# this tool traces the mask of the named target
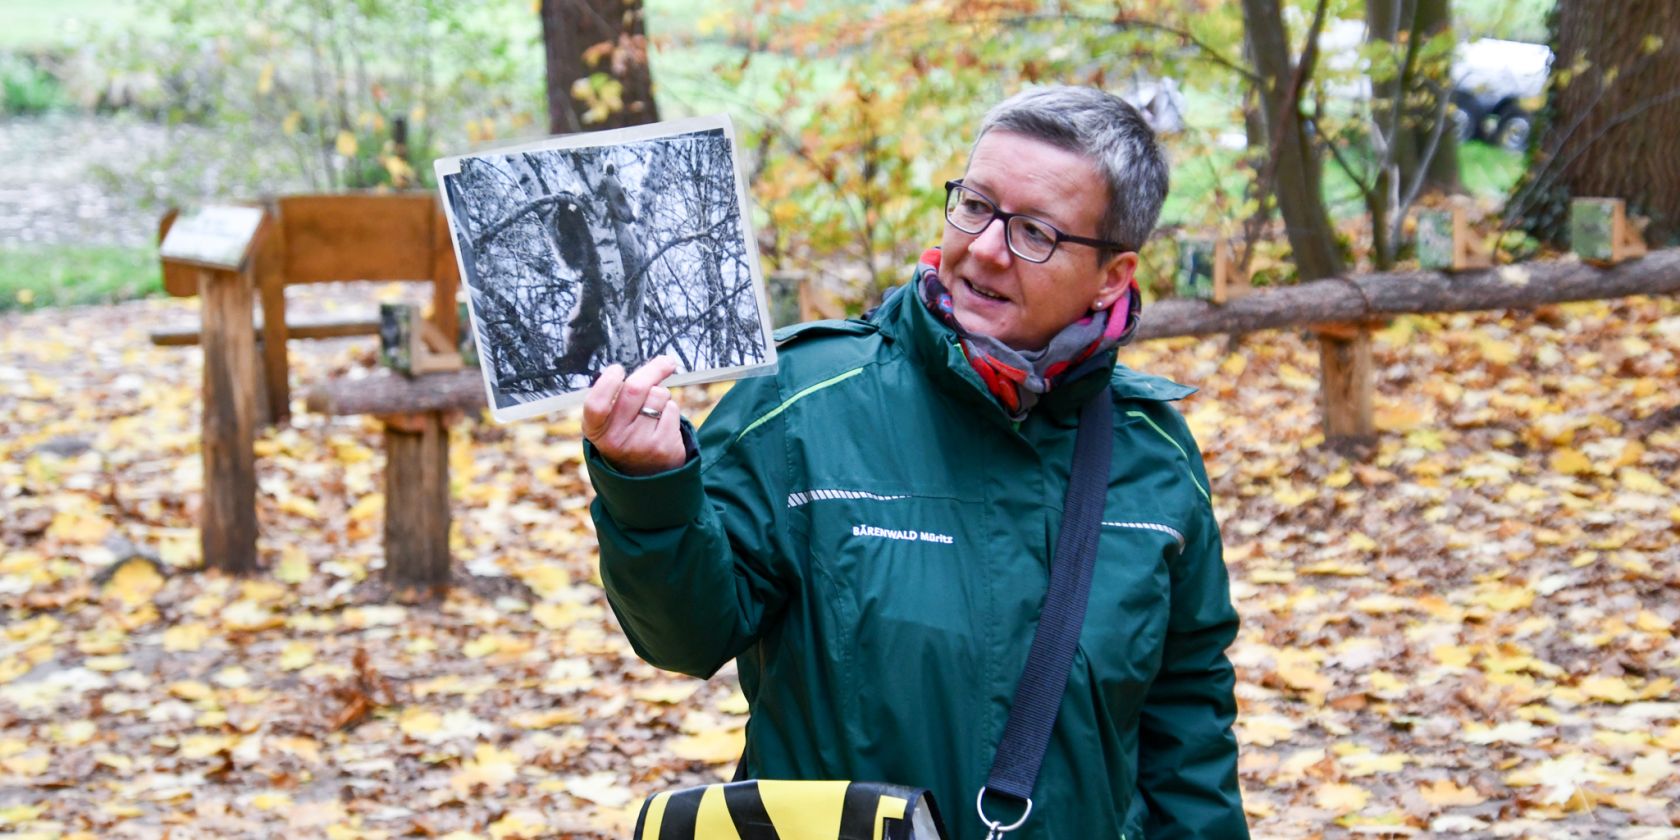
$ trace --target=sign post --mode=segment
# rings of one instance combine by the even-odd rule
[[[254,284],[248,256],[263,227],[265,216],[261,208],[213,204],[180,214],[159,247],[165,271],[193,272],[201,302],[201,345],[203,352],[203,430],[201,446],[204,468],[203,493],[200,515],[202,557],[205,565],[235,574],[248,574],[256,570],[256,539],[254,446],[256,361],[252,308]]]

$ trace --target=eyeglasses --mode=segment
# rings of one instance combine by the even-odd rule
[[[1097,248],[1119,251],[1136,250],[1122,243],[1066,234],[1051,224],[1035,217],[1001,211],[995,202],[978,191],[964,185],[960,179],[946,182],[947,196],[945,214],[947,221],[958,230],[971,235],[979,235],[996,219],[1003,219],[1006,246],[1017,256],[1032,263],[1047,263],[1061,242],[1071,242]]]

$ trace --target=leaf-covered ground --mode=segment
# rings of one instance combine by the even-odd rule
[[[199,495],[198,350],[149,347],[145,328],[195,317],[190,303],[158,301],[0,317],[0,831],[44,837],[447,837],[625,836],[640,796],[658,788],[718,778],[738,755],[745,705],[728,672],[705,683],[663,674],[637,661],[607,611],[596,580],[576,417],[512,424],[460,423],[452,446],[458,586],[441,605],[398,606],[377,585],[382,524],[381,445],[371,422],[299,415],[259,439],[262,576],[242,581],[196,570]],[[1295,334],[1149,344],[1126,352],[1127,362],[1203,388],[1183,405],[1206,450],[1244,628],[1236,645],[1243,785],[1256,837],[1437,836],[1560,838],[1680,838],[1676,619],[1680,617],[1680,303],[1639,299],[1512,314],[1399,319],[1377,341],[1379,446],[1369,459],[1353,460],[1318,447],[1315,349]],[[372,362],[366,339],[293,344],[299,383]],[[304,302],[319,308],[394,291],[353,285]]]

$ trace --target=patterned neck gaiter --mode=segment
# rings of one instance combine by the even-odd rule
[[[1128,341],[1137,327],[1142,299],[1136,283],[1109,310],[1093,310],[1058,333],[1044,348],[1032,351],[1016,350],[991,337],[967,333],[955,319],[951,295],[938,276],[941,253],[938,248],[927,249],[921,256],[912,285],[931,313],[958,335],[967,360],[1014,422],[1022,421],[1041,397],[1057,385],[1061,378],[1087,360]]]

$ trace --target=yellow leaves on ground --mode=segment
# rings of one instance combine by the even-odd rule
[[[698,681],[692,680],[684,682],[651,685],[633,689],[631,693],[632,698],[645,702],[668,704],[682,703],[692,696],[703,684]]]
[[[1462,787],[1447,779],[1440,779],[1420,786],[1418,791],[1425,801],[1437,808],[1478,805],[1486,799],[1472,787]]]
[[[716,730],[695,735],[689,735],[676,738],[669,742],[668,749],[678,758],[715,765],[738,761],[744,747],[744,729]]]
[[[269,606],[258,601],[247,599],[241,599],[230,604],[222,610],[221,619],[223,626],[232,631],[254,633],[283,626],[285,622],[284,617],[276,612]]]
[[[1617,472],[1618,479],[1622,487],[1631,492],[1655,496],[1672,498],[1675,493],[1680,491],[1667,485],[1650,473],[1630,467],[1624,467]]]
[[[1582,680],[1577,687],[1585,696],[1593,700],[1617,704],[1628,703],[1640,698],[1624,679],[1610,677],[1596,676]]]
[[[1550,468],[1555,472],[1576,475],[1589,475],[1595,470],[1591,460],[1575,449],[1565,447],[1557,450],[1553,453],[1549,461]]]
[[[208,758],[230,749],[239,742],[233,736],[217,734],[192,734],[182,738],[177,751],[184,758],[194,760]]]
[[[612,772],[597,772],[588,775],[569,778],[562,781],[561,787],[569,794],[610,808],[622,807],[631,801],[633,796],[622,779]]]
[[[462,649],[463,654],[470,658],[478,659],[495,655],[506,657],[518,657],[531,650],[534,643],[528,638],[497,634],[486,634],[469,641]]]
[[[382,445],[376,423],[315,419],[261,432],[263,571],[248,582],[197,569],[200,472],[194,424],[199,367],[134,333],[136,346],[77,376],[75,393],[99,391],[106,370],[143,382],[138,404],[117,387],[77,408],[83,423],[104,423],[93,452],[79,459],[27,454],[44,435],[78,434],[55,414],[71,377],[0,374],[0,498],[13,505],[0,523],[0,590],[13,610],[0,627],[0,722],[0,779],[20,790],[0,820],[21,836],[54,835],[88,824],[115,837],[163,824],[184,835],[509,838],[571,833],[622,836],[649,790],[718,779],[740,756],[746,700],[727,671],[709,683],[661,673],[635,660],[599,591],[574,412],[510,427],[458,423],[450,437],[459,586],[436,604],[379,604]],[[1620,301],[1535,319],[1522,313],[1402,318],[1378,337],[1377,443],[1355,458],[1319,446],[1317,348],[1285,333],[1231,347],[1223,339],[1129,346],[1128,364],[1203,387],[1182,408],[1199,434],[1243,630],[1235,648],[1243,788],[1255,835],[1601,837],[1603,828],[1664,831],[1680,787],[1672,756],[1680,752],[1675,603],[1664,596],[1679,519],[1680,430],[1647,420],[1674,405],[1680,301]],[[11,346],[28,369],[52,343],[60,365],[84,354],[86,329]],[[345,358],[296,346],[300,376],[343,371]],[[161,568],[127,558],[121,540],[162,559]],[[157,302],[156,315],[190,319],[196,308]],[[366,297],[406,294],[383,284]]]
[[[398,720],[399,729],[407,736],[425,741],[440,731],[442,726],[442,716],[437,711],[422,707],[409,707],[404,709]]]
[[[1370,799],[1370,792],[1356,785],[1339,783],[1322,785],[1314,790],[1313,799],[1316,805],[1321,808],[1339,815],[1352,813],[1363,809]]]
[[[93,511],[72,509],[58,512],[54,517],[47,531],[47,537],[69,543],[83,545],[95,545],[106,539],[112,533],[113,525],[107,518]]]
[[[163,578],[150,563],[139,559],[133,559],[122,564],[111,577],[105,590],[131,609],[151,601],[164,584]]]
[[[287,642],[279,657],[279,666],[282,670],[295,671],[305,668],[314,663],[315,657],[315,651],[313,646],[307,642],[299,641]]]
[[[541,812],[531,809],[516,809],[508,812],[490,824],[487,829],[492,840],[504,840],[504,838],[530,838],[544,836],[549,833],[549,821]]]
[[[494,791],[503,787],[517,777],[522,763],[515,751],[502,749],[482,743],[475,747],[473,757],[463,762],[461,768],[450,780],[450,788],[463,795],[471,794],[481,786],[488,791]]]
[[[283,550],[281,558],[275,569],[275,579],[282,583],[293,585],[301,584],[307,581],[312,573],[311,567],[307,556],[300,550],[294,548]]]
[[[200,650],[207,640],[211,638],[214,632],[208,624],[201,622],[187,622],[172,626],[165,630],[163,636],[163,647],[166,652],[173,653],[189,652]]]
[[[576,709],[560,708],[543,711],[526,712],[515,716],[511,721],[513,725],[523,729],[534,730],[549,729],[559,726],[581,723],[584,719],[582,713]]]
[[[214,689],[206,683],[194,680],[184,680],[171,683],[166,686],[168,693],[180,699],[188,701],[199,701],[208,699],[214,695]]]
[[[1282,741],[1287,741],[1293,736],[1299,725],[1289,717],[1273,714],[1257,714],[1253,715],[1239,715],[1237,722],[1240,743],[1262,746],[1271,746]]]
[[[1471,600],[1472,604],[1480,605],[1498,613],[1512,613],[1529,607],[1534,603],[1535,593],[1532,588],[1524,585],[1511,585],[1495,582],[1480,586]]]

